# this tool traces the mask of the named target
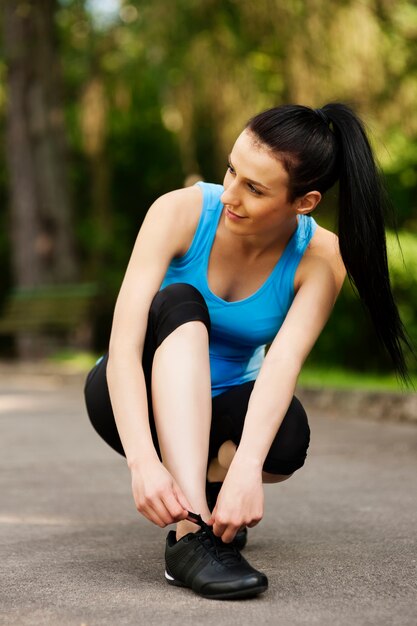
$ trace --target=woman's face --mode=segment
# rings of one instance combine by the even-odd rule
[[[271,235],[271,229],[279,230],[286,225],[294,225],[297,211],[294,203],[290,203],[287,198],[289,177],[281,162],[272,156],[270,151],[257,142],[249,131],[244,130],[236,141],[229,157],[229,165],[224,178],[224,192],[220,198],[225,207],[225,218],[227,227],[237,233],[258,235],[267,234]],[[239,215],[241,219],[233,219],[229,212]]]

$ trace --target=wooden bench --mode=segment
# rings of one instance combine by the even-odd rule
[[[92,336],[93,305],[98,293],[97,285],[93,283],[53,285],[26,288],[18,288],[11,292],[0,315],[0,335],[7,335],[31,338],[37,337],[58,336],[63,337],[73,345],[80,347],[88,347]]]

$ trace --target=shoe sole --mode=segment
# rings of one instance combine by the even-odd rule
[[[259,585],[250,589],[240,590],[235,591],[231,592],[224,592],[216,594],[206,594],[198,592],[194,592],[201,596],[208,599],[229,599],[248,598],[253,597],[262,593],[266,591],[269,585]],[[179,587],[188,588],[192,589],[180,581],[176,579],[165,569],[165,578],[168,584]]]

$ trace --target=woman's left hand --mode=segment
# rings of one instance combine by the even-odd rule
[[[216,536],[221,537],[223,542],[228,543],[232,541],[239,529],[243,526],[253,527],[262,519],[264,506],[264,494],[262,482],[262,469],[257,467],[249,467],[235,459],[230,466],[208,524],[213,526],[213,531]]]

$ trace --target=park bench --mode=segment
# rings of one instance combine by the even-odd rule
[[[4,307],[0,314],[0,335],[35,337],[62,337],[72,345],[86,348],[91,341],[93,312],[94,302],[98,293],[97,285],[93,283],[84,283],[82,284],[72,284],[54,285],[20,288],[13,290],[6,300]]]

